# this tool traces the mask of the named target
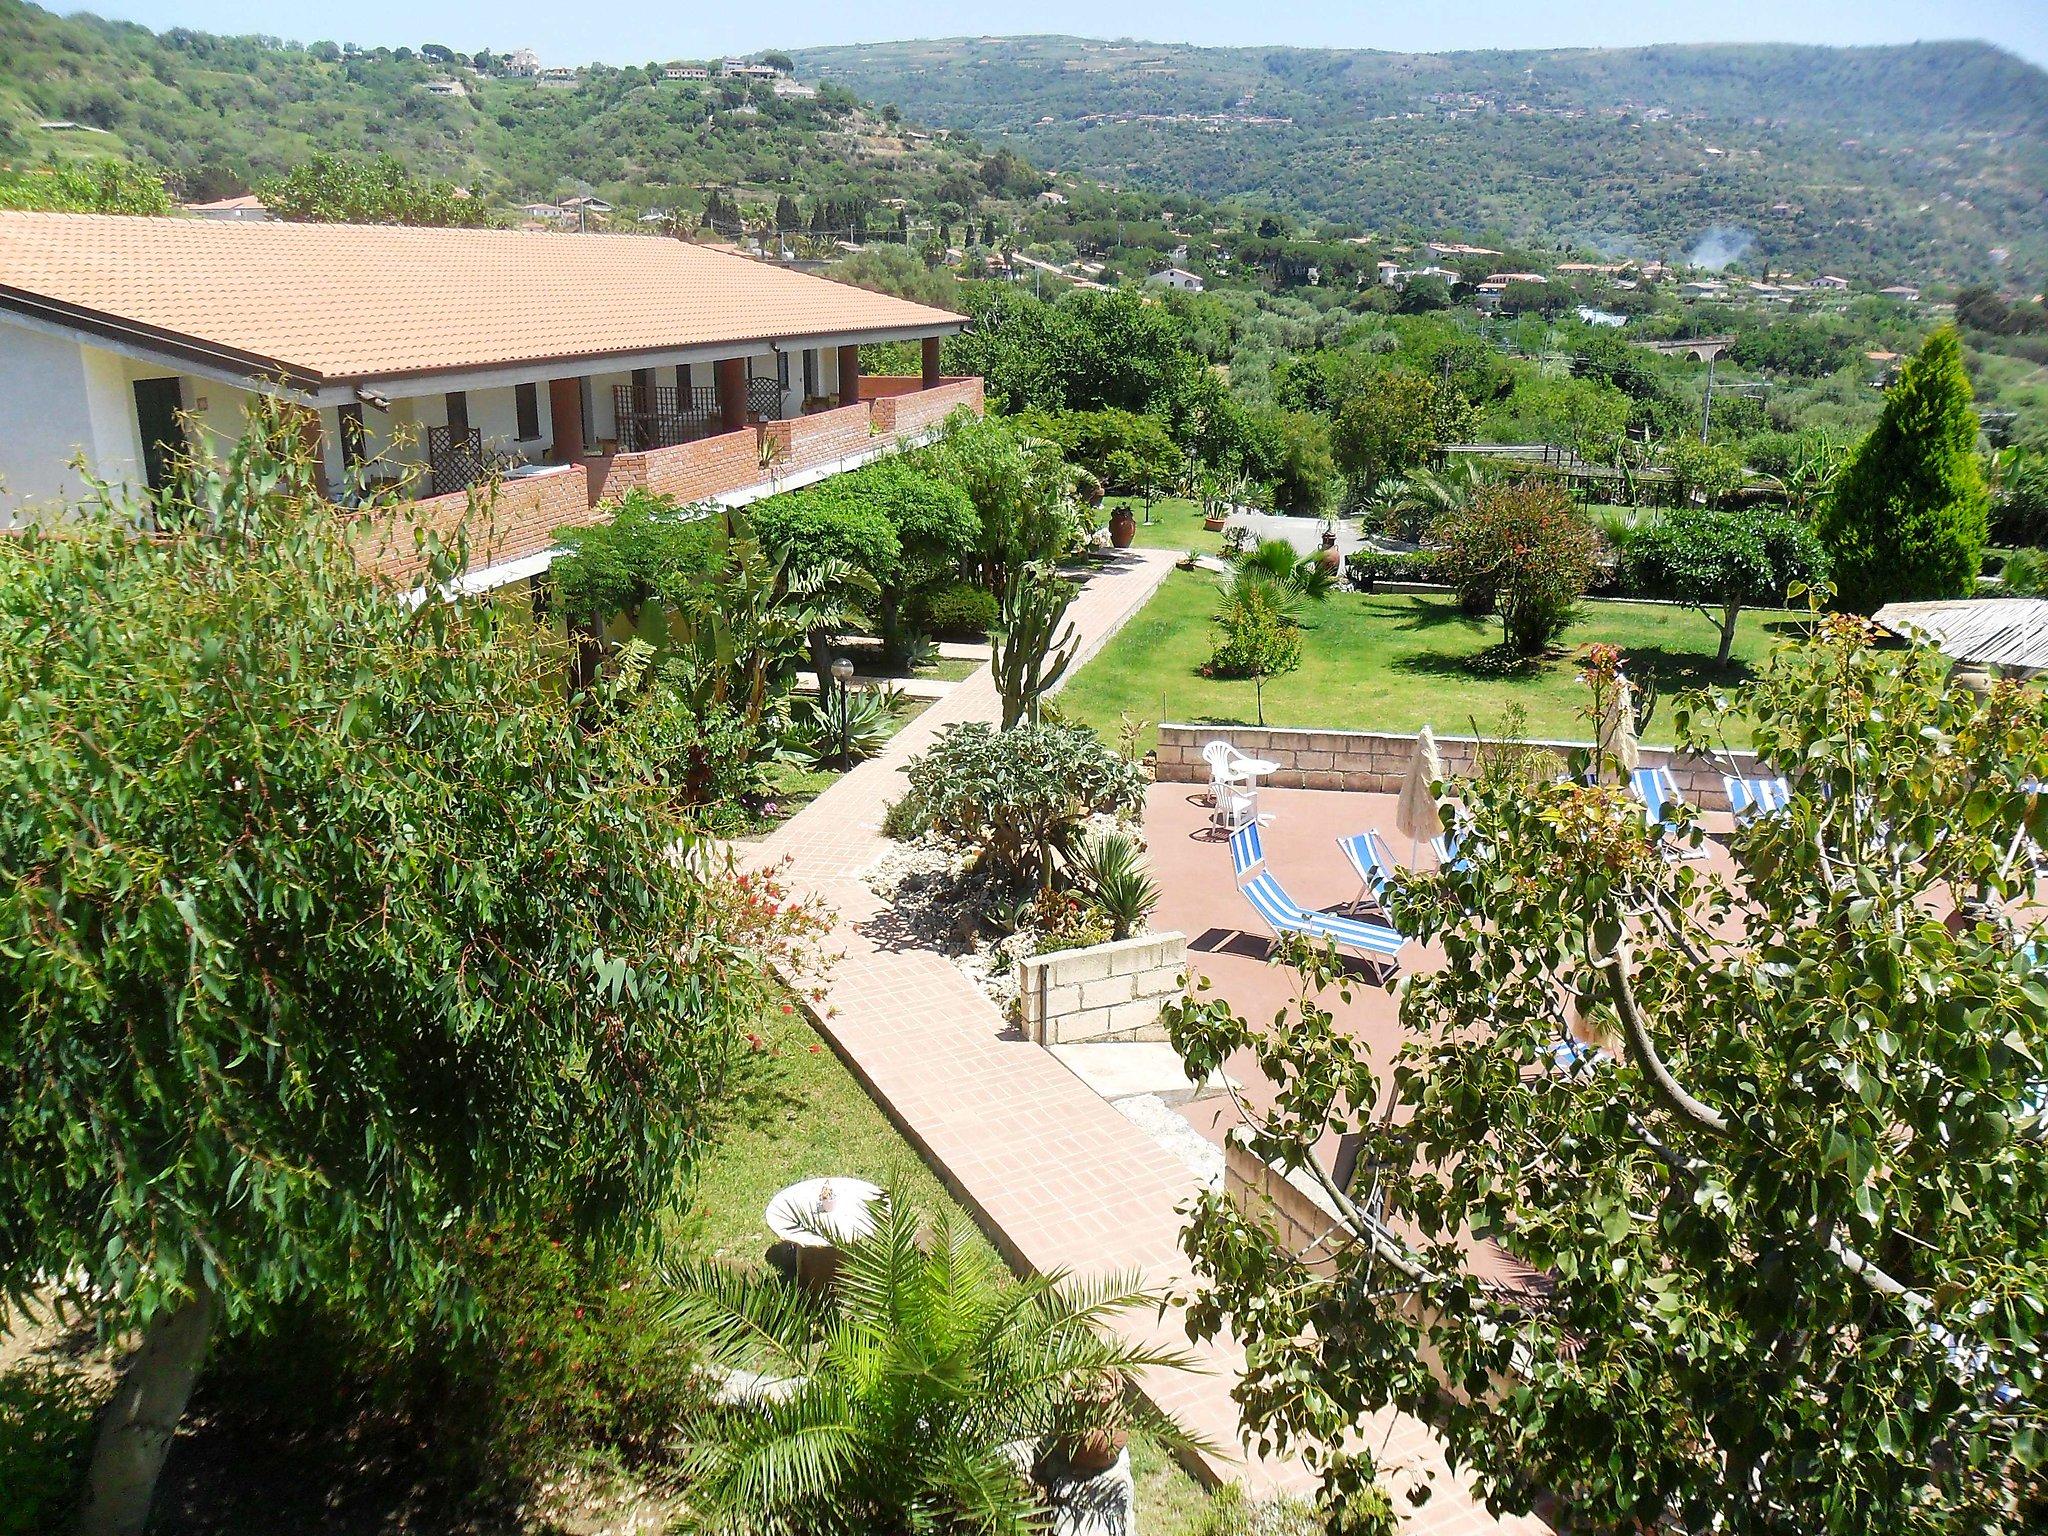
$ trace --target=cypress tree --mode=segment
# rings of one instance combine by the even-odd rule
[[[1816,528],[1832,557],[1839,606],[1866,614],[1888,602],[1961,597],[1973,589],[1987,535],[1988,496],[1976,455],[1978,421],[1956,331],[1945,326],[1931,334],[1891,387],[1880,421],[1859,447],[1816,517]]]

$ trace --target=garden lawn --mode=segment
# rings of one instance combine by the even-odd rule
[[[1525,673],[1496,678],[1475,673],[1469,663],[1500,642],[1499,621],[1464,617],[1449,596],[1340,593],[1298,609],[1304,640],[1302,667],[1264,683],[1264,717],[1269,726],[1408,732],[1427,724],[1445,735],[1494,730],[1509,704],[1521,705],[1530,737],[1585,738],[1585,689],[1576,679],[1578,659],[1590,643],[1609,642],[1623,649],[1631,675],[1654,685],[1661,697],[1644,739],[1653,743],[1669,740],[1671,696],[1688,688],[1742,682],[1775,644],[1804,627],[1798,615],[1762,609],[1742,614],[1730,667],[1716,668],[1717,630],[1689,607],[1588,601],[1552,656]],[[1062,715],[1094,726],[1112,741],[1124,715],[1147,723],[1140,745],[1153,745],[1159,721],[1248,725],[1257,721],[1251,681],[1214,681],[1199,674],[1213,647],[1220,580],[1209,573],[1174,571],[1142,612],[1078,673],[1057,700]]]

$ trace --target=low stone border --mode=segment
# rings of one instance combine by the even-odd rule
[[[1167,723],[1160,726],[1156,777],[1168,782],[1206,782],[1210,772],[1200,753],[1206,743],[1223,739],[1250,756],[1279,764],[1279,769],[1263,782],[1279,787],[1398,793],[1415,751],[1414,733],[1329,731],[1232,725],[1218,726]],[[1729,758],[1706,758],[1661,747],[1640,748],[1641,765],[1670,767],[1680,795],[1700,810],[1729,811],[1722,775],[1755,776],[1759,770],[1755,756],[1737,752]],[[1469,777],[1475,770],[1475,756],[1483,737],[1436,736],[1446,778]],[[1534,740],[1525,744],[1553,751],[1563,771],[1566,755],[1575,750],[1590,750],[1592,743],[1563,740]]]
[[[1159,1041],[1167,1037],[1157,1018],[1164,1003],[1181,994],[1186,963],[1186,937],[1180,932],[1169,932],[1024,958],[1017,962],[1021,1028],[1026,1038],[1042,1046],[1104,1040]]]

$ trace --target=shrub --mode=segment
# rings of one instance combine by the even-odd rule
[[[1094,946],[1122,936],[1114,934],[1111,919],[1099,905],[1068,891],[1040,892],[1029,906],[1027,920],[1034,932],[1031,948],[1033,954],[1040,955]]]
[[[1955,330],[1948,326],[1933,332],[1887,393],[1882,417],[1842,472],[1815,523],[1833,558],[1838,600],[1844,608],[1867,613],[1889,601],[1961,597],[1972,590],[1987,535],[1987,494],[1976,456],[1977,420]]]
[[[717,834],[735,833],[745,826],[745,806],[766,792],[773,722],[752,723],[740,709],[724,703],[694,702],[685,663],[671,662],[660,668],[655,685],[639,698],[620,726],[633,732],[640,755],[677,804],[704,830]]]
[[[1221,630],[1205,672],[1212,677],[1254,680],[1258,722],[1263,725],[1263,680],[1293,670],[1300,665],[1302,646],[1300,632],[1290,612],[1288,590],[1282,583],[1268,576],[1248,572],[1240,574],[1225,593],[1215,619]]]
[[[1388,551],[1367,547],[1353,551],[1345,557],[1346,578],[1353,588],[1362,592],[1372,592],[1379,581],[1429,582],[1436,579],[1436,563],[1434,555],[1427,551],[1406,552]]]
[[[1714,506],[1724,505],[1742,489],[1746,479],[1741,458],[1731,449],[1682,438],[1665,449],[1664,460],[1675,476],[1676,499],[1682,503],[1688,502]]]
[[[713,522],[671,497],[654,495],[635,488],[617,501],[610,521],[561,531],[560,540],[567,552],[553,562],[548,578],[564,613],[600,625],[617,614],[633,615],[680,579],[702,575],[710,563],[717,532]]]
[[[1599,536],[1562,487],[1549,480],[1527,479],[1479,487],[1466,505],[1442,518],[1434,529],[1438,567],[1469,612],[1493,612],[1502,619],[1504,647],[1522,658],[1540,653],[1570,621],[1576,601],[1584,592],[1599,558]]]
[[[1147,872],[1136,840],[1124,833],[1108,833],[1088,839],[1077,851],[1071,867],[1110,926],[1109,938],[1120,940],[1128,938],[1144,925],[1160,899],[1160,889]]]
[[[961,582],[930,595],[924,602],[922,611],[925,624],[937,635],[956,638],[980,638],[999,622],[1000,604],[994,594],[972,583]]]
[[[1085,727],[1037,723],[1002,732],[984,721],[952,727],[909,765],[908,808],[892,818],[898,830],[934,831],[959,846],[975,850],[986,867],[999,878],[1018,883],[1036,877],[1043,888],[1050,888],[1054,853],[1070,846],[1076,830],[1096,813],[1133,811],[1142,800],[1144,776]]]
[[[74,1509],[97,1408],[96,1395],[80,1375],[53,1370],[18,1367],[0,1373],[0,1490],[0,1536],[36,1536],[66,1527]]]
[[[2001,544],[2035,546],[2048,544],[2048,452],[2015,450],[2001,456],[1992,490],[1991,525],[1994,538]]]

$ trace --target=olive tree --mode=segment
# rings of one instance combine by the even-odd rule
[[[1949,679],[1938,655],[1878,647],[1860,620],[1836,616],[1809,643],[1785,647],[1740,697],[1691,699],[1677,711],[1685,745],[1703,751],[1740,732],[1794,784],[1790,807],[1743,823],[1722,862],[1670,857],[1661,834],[1699,843],[1696,816],[1659,830],[1617,788],[1505,775],[1463,785],[1466,859],[1445,871],[1398,877],[1388,899],[1394,923],[1444,956],[1402,986],[1400,1049],[1371,1060],[1333,1013],[1334,957],[1303,952],[1296,1004],[1256,1027],[1212,998],[1175,1005],[1167,1024],[1191,1076],[1205,1078],[1236,1050],[1252,1050],[1274,1086],[1244,1132],[1251,1152],[1317,1186],[1336,1217],[1331,1241],[1306,1254],[1284,1245],[1253,1203],[1204,1196],[1185,1235],[1201,1289],[1190,1318],[1201,1335],[1234,1329],[1249,1360],[1239,1397],[1252,1431],[1305,1447],[1337,1503],[1370,1492],[1378,1472],[1367,1417],[1389,1407],[1426,1419],[1495,1509],[1525,1511],[1552,1497],[1580,1529],[1781,1533],[2022,1532],[2045,1519],[2042,1334],[2048,1289],[2048,981],[2039,952],[2030,845],[2048,835],[2048,704],[2011,684],[1982,696]],[[1340,1184],[1314,1150],[1332,1132],[1355,1138],[1357,1175]]]
[[[191,465],[179,486],[138,507],[111,495],[59,531],[0,541],[0,1287],[18,1303],[57,1277],[110,1329],[141,1341],[100,1423],[80,1529],[135,1533],[215,1326],[256,1326],[309,1296],[407,1321],[463,1313],[466,1291],[452,1235],[468,1222],[571,1217],[594,1243],[632,1242],[691,1158],[701,1105],[716,1089],[738,1011],[759,1004],[744,892],[696,869],[630,730],[584,730],[564,697],[562,646],[511,609],[432,597],[410,606],[356,559],[379,514],[328,507],[287,423],[260,419],[225,463]],[[461,549],[430,546],[429,593],[459,574]]]

